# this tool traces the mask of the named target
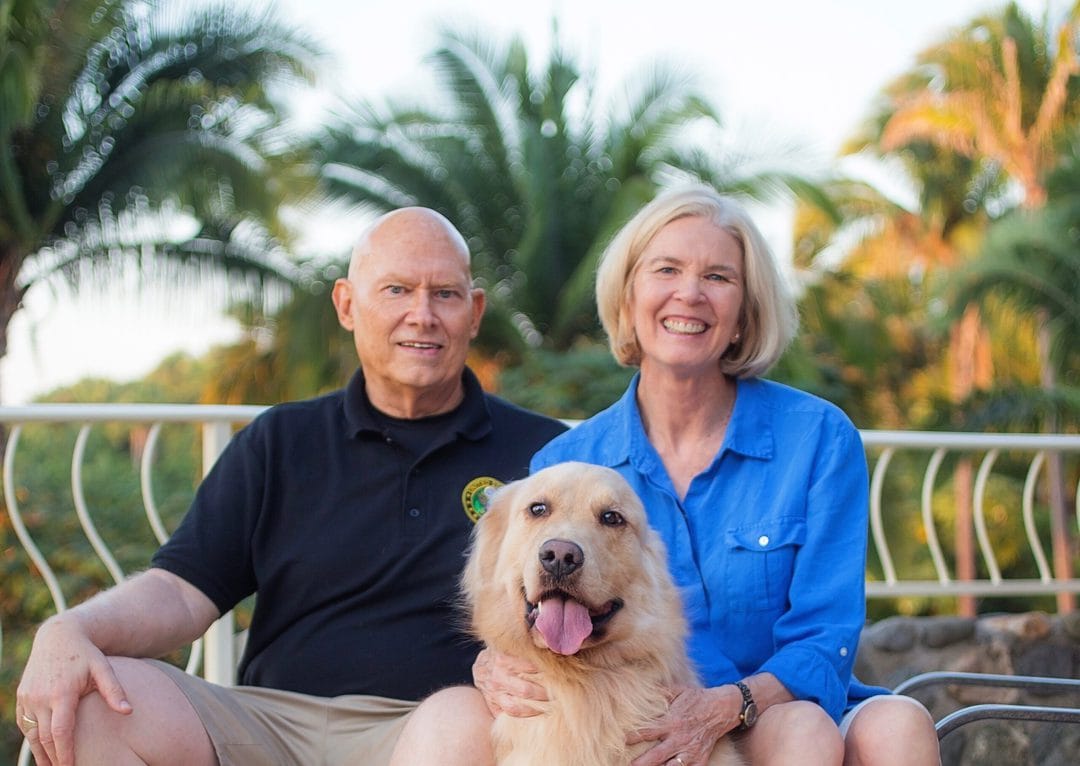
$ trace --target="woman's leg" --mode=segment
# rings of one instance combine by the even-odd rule
[[[843,743],[836,725],[819,705],[804,701],[794,701],[771,706],[763,712],[756,725],[746,733],[738,736],[740,750],[753,766],[768,766],[790,764],[799,764],[803,766],[840,766],[843,758]]]
[[[854,712],[844,735],[844,766],[941,766],[939,744],[933,720],[924,706],[914,699],[901,695],[883,695],[869,699]]]

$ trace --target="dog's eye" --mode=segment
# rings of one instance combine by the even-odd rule
[[[546,515],[548,510],[546,503],[540,502],[534,502],[529,507],[529,511],[532,516],[539,517]]]
[[[616,511],[608,509],[602,512],[599,517],[601,524],[608,526],[620,526],[625,524],[625,520],[623,516]]]

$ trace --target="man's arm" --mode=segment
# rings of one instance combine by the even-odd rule
[[[25,731],[28,719],[37,721],[38,735],[54,762],[71,763],[76,709],[81,698],[96,690],[116,712],[126,714],[132,712],[125,693],[107,660],[107,656],[157,657],[188,644],[203,633],[220,615],[214,603],[195,587],[163,569],[150,569],[43,623],[38,630],[17,691],[17,719]]]

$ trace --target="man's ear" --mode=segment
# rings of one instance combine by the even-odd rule
[[[486,294],[482,288],[472,288],[473,315],[470,338],[473,339],[477,337],[486,306]]]
[[[331,296],[339,323],[342,327],[350,332],[354,330],[355,326],[352,310],[354,295],[354,287],[348,279],[340,278],[335,281]]]

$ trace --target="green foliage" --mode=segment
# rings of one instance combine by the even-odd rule
[[[229,7],[176,10],[176,4],[146,0],[5,2],[0,11],[0,358],[7,351],[6,330],[25,292],[34,284],[63,279],[74,285],[115,275],[122,266],[136,264],[145,274],[159,268],[167,279],[181,273],[200,280],[216,275],[256,277],[244,286],[256,290],[263,281],[288,284],[298,277],[281,244],[287,233],[277,218],[280,205],[312,190],[303,143],[286,131],[282,116],[271,95],[280,84],[308,77],[318,54],[303,35],[276,22],[272,16]]]
[[[270,313],[248,304],[237,307],[234,312],[241,321],[245,337],[237,343],[212,350],[204,360],[213,371],[201,396],[202,401],[217,403],[268,404],[307,398],[342,387],[357,368],[357,357],[352,336],[339,325],[330,295],[333,275],[294,291],[292,298],[277,311]]]
[[[488,293],[491,312],[478,343],[485,351],[518,354],[543,342],[549,348],[568,350],[580,338],[601,338],[593,306],[593,278],[599,255],[612,234],[664,184],[696,177],[735,193],[758,195],[807,184],[788,175],[755,168],[748,158],[714,151],[720,140],[718,117],[688,75],[656,65],[627,85],[625,99],[602,105],[594,96],[594,83],[557,41],[548,61],[533,62],[518,37],[498,46],[478,35],[445,32],[430,59],[446,101],[433,107],[356,105],[328,129],[323,143],[324,177],[333,193],[380,211],[414,203],[438,209],[459,227],[472,249],[475,272]]]
[[[73,454],[80,426],[65,424],[33,424],[23,427],[15,446],[13,469],[16,485],[10,488],[25,526],[56,576],[69,607],[114,583],[108,569],[94,551],[76,516],[71,473],[77,468],[81,473],[83,492],[90,519],[125,574],[144,569],[158,544],[144,510],[139,480],[141,458],[147,446],[148,428],[145,424],[106,423],[89,427],[83,460],[73,466]],[[17,730],[10,718],[14,710],[14,692],[37,625],[57,610],[49,590],[15,536],[8,508],[0,506],[0,626],[4,643],[0,649],[0,720],[4,721],[0,761],[14,763],[18,751]],[[55,403],[86,402],[196,402],[208,372],[205,364],[179,354],[168,359],[142,380],[125,384],[90,379],[53,393],[42,400]],[[154,454],[152,494],[167,533],[175,528],[192,499],[201,474],[201,435],[196,425],[170,424],[162,427]]]
[[[635,370],[621,367],[615,362],[606,345],[584,342],[565,352],[538,350],[531,352],[519,365],[502,370],[499,380],[499,389],[502,394],[519,405],[561,418],[578,419],[589,417],[615,402],[623,393]]]

